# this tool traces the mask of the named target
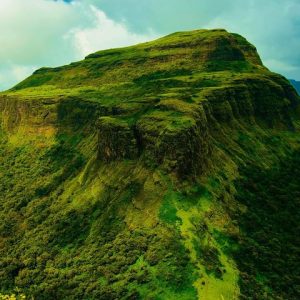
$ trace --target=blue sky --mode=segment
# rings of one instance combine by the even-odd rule
[[[32,71],[43,66],[57,66],[81,59],[89,53],[102,49],[129,45],[149,40],[176,31],[204,28],[224,28],[232,32],[240,33],[256,46],[266,66],[273,71],[280,73],[289,78],[300,80],[300,0],[142,0],[21,0],[0,0],[0,90],[9,88],[32,73]]]

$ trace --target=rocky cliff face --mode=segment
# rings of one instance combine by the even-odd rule
[[[269,182],[259,183],[261,179],[255,170],[265,170],[266,176],[278,180],[276,171],[283,167],[283,160],[291,173],[300,171],[293,170],[300,144],[299,127],[299,97],[294,89],[285,78],[271,72],[264,67],[255,48],[242,37],[220,29],[176,33],[155,41],[127,48],[102,51],[89,55],[85,60],[54,69],[46,68],[41,69],[9,91],[0,94],[1,208],[0,237],[0,291],[10,292],[16,286],[38,299],[138,299],[174,299],[238,299],[240,295],[247,299],[297,299],[296,291],[283,289],[274,278],[278,275],[282,279],[286,273],[271,273],[255,263],[254,254],[262,250],[262,259],[273,256],[276,268],[291,274],[286,284],[292,286],[295,279],[293,271],[284,268],[273,251],[274,244],[265,245],[262,236],[268,235],[277,240],[281,248],[286,244],[293,247],[291,227],[287,230],[287,240],[259,222],[267,217],[267,208],[261,208],[259,202],[253,200],[252,210],[250,195],[256,191],[261,198]],[[266,197],[269,206],[277,213],[282,199],[277,197],[286,193],[286,184],[281,183],[275,196]],[[286,216],[296,209],[292,198],[284,213],[277,216],[282,222],[290,222]],[[247,211],[258,223],[252,228],[247,225]],[[289,189],[297,196],[296,182]],[[292,253],[289,261],[295,261]]]
[[[98,139],[98,158],[101,160],[109,162],[109,161],[127,159],[132,159],[136,158],[139,151],[136,138],[133,130],[125,121],[119,120],[115,118],[109,117],[100,117],[98,123],[98,128],[99,132]]]

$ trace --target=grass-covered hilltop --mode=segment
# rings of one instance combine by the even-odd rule
[[[300,99],[288,80],[264,67],[254,47],[239,35],[222,30],[198,30],[175,33],[155,41],[125,48],[102,51],[89,55],[82,61],[58,68],[42,68],[10,90],[0,95],[0,294],[22,293],[29,299],[73,299],[218,300],[253,299],[299,300],[299,269],[300,129]]]

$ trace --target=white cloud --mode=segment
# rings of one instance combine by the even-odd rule
[[[111,48],[126,46],[146,41],[151,39],[155,37],[155,34],[150,32],[144,35],[134,33],[129,31],[124,23],[118,23],[108,18],[104,12],[100,10],[93,6],[90,6],[91,13],[93,13],[94,17],[94,24],[90,27],[85,28],[76,30],[73,32],[75,40],[75,44],[82,55],[88,54],[97,50],[101,50]]]
[[[44,66],[56,66],[69,63],[75,60],[81,59],[86,55],[101,49],[123,46],[153,38],[153,34],[140,35],[130,32],[123,23],[118,23],[108,18],[103,11],[91,5],[79,1],[68,4],[62,1],[40,0],[0,0],[0,91],[10,87],[31,74],[34,69]]]
[[[11,87],[12,85],[13,84],[21,81],[34,71],[37,68],[34,66],[9,64],[5,64],[1,63],[0,66],[0,91],[2,86],[5,87]]]

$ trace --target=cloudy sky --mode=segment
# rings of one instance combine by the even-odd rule
[[[294,0],[64,0],[0,0],[0,91],[9,88],[32,73],[32,71],[43,66],[57,66],[81,59],[86,55],[97,50],[122,46],[133,44],[152,39],[176,31],[204,28],[225,28],[230,31],[242,34],[251,42],[256,45],[265,64],[272,70],[282,74],[289,78],[300,80],[300,0]]]

